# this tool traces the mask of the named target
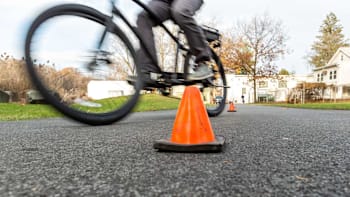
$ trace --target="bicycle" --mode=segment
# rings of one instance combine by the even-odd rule
[[[110,124],[120,120],[130,113],[139,100],[141,91],[145,89],[140,76],[140,67],[135,60],[135,45],[129,37],[134,36],[143,47],[144,45],[139,33],[116,5],[116,0],[110,0],[111,8],[111,15],[106,15],[96,9],[80,4],[64,4],[55,6],[44,11],[33,21],[27,33],[25,41],[25,58],[28,72],[33,83],[48,103],[64,115],[77,121],[91,125],[101,125]],[[199,81],[190,81],[186,79],[187,74],[195,69],[194,57],[190,52],[185,42],[181,38],[182,31],[180,29],[175,36],[165,25],[160,25],[176,44],[174,66],[174,71],[168,72],[163,71],[156,88],[165,96],[169,96],[168,90],[178,86],[199,85],[209,117],[217,116],[225,109],[225,102],[215,104],[214,97],[219,96],[225,101],[227,94],[227,87],[224,69],[219,57],[215,53],[213,48],[220,47],[220,35],[217,30],[204,26],[202,28],[212,49],[213,56],[210,65],[214,73],[214,77]],[[143,3],[139,0],[132,1],[151,15],[154,20],[158,20],[155,14]],[[104,91],[105,96],[94,92],[113,84],[109,90]],[[126,79],[132,75],[137,81],[131,82]],[[94,84],[99,87],[92,92],[91,89]],[[179,66],[181,60],[183,67]],[[86,41],[92,39],[91,43]],[[80,25],[84,27],[76,28]],[[88,49],[84,53],[84,48]]]

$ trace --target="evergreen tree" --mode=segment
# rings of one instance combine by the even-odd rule
[[[316,67],[320,67],[325,66],[335,53],[340,47],[349,46],[348,41],[344,37],[342,33],[343,28],[338,19],[334,13],[329,13],[321,26],[319,32],[321,34],[316,37],[317,39],[312,46],[312,53],[309,58],[309,62],[312,66]]]

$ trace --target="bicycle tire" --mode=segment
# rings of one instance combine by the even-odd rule
[[[53,91],[38,72],[38,65],[34,63],[35,59],[33,59],[33,53],[36,33],[39,34],[41,26],[45,23],[54,18],[63,16],[68,17],[76,17],[80,20],[87,19],[86,23],[91,22],[104,28],[107,23],[109,24],[108,32],[118,40],[118,43],[121,43],[131,57],[131,61],[135,62],[132,69],[135,75],[139,76],[140,70],[135,60],[136,55],[133,45],[123,31],[114,23],[110,23],[111,17],[103,14],[97,10],[80,4],[63,4],[50,8],[39,15],[32,23],[27,33],[25,43],[25,58],[28,72],[33,83],[40,92],[47,102],[64,115],[74,120],[91,125],[104,125],[111,124],[127,116],[132,110],[138,101],[142,87],[142,83],[139,77],[136,77],[136,82],[132,86],[134,92],[125,99],[129,99],[117,108],[113,108],[100,112],[91,111],[91,109],[81,110],[85,107],[78,107],[66,101],[61,97],[52,94]],[[114,107],[114,103],[109,105]],[[102,105],[97,103],[97,106]],[[85,78],[88,78],[86,74]],[[67,81],[68,84],[71,81]]]
[[[212,55],[212,60],[210,60],[216,64],[211,66],[214,72],[214,83],[219,83],[221,87],[216,87],[218,88],[219,88],[221,93],[220,96],[222,97],[222,101],[214,105],[212,103],[212,99],[209,99],[208,103],[206,104],[205,102],[205,106],[209,117],[214,117],[220,115],[223,111],[225,109],[227,96],[227,83],[224,68],[221,61],[219,57],[215,52],[215,51],[211,49]],[[191,53],[187,53],[185,58],[184,67],[185,65],[185,70],[184,75],[186,76],[189,74],[191,66],[192,65],[195,58]],[[212,87],[208,86],[210,87],[205,87],[201,88],[202,93],[204,92],[206,88],[209,88],[208,92],[209,91],[213,91],[215,90],[210,90],[210,88],[216,88],[214,87]],[[206,100],[208,99],[204,99],[202,100]]]

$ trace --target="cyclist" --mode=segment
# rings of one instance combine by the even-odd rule
[[[189,45],[191,53],[195,55],[196,57],[195,61],[198,65],[194,73],[189,74],[187,78],[189,80],[200,80],[208,78],[214,75],[212,71],[205,63],[205,62],[210,60],[211,56],[210,48],[209,47],[205,40],[203,31],[197,24],[193,17],[195,12],[199,10],[203,3],[203,0],[152,0],[147,4],[151,11],[157,15],[160,20],[156,21],[144,11],[139,14],[137,20],[137,29],[145,45],[145,48],[141,47],[137,52],[137,62],[141,65],[142,77],[145,84],[149,86],[156,85],[157,83],[157,77],[159,77],[161,72],[158,66],[154,65],[150,55],[152,56],[154,60],[157,60],[156,50],[152,28],[169,19],[171,19],[183,30]]]

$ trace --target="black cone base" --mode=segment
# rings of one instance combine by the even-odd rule
[[[168,140],[159,140],[155,141],[154,146],[154,148],[161,152],[178,152],[199,153],[211,153],[220,152],[223,150],[225,142],[225,138],[222,136],[216,136],[216,140],[214,142],[199,144],[180,144],[171,142]]]

